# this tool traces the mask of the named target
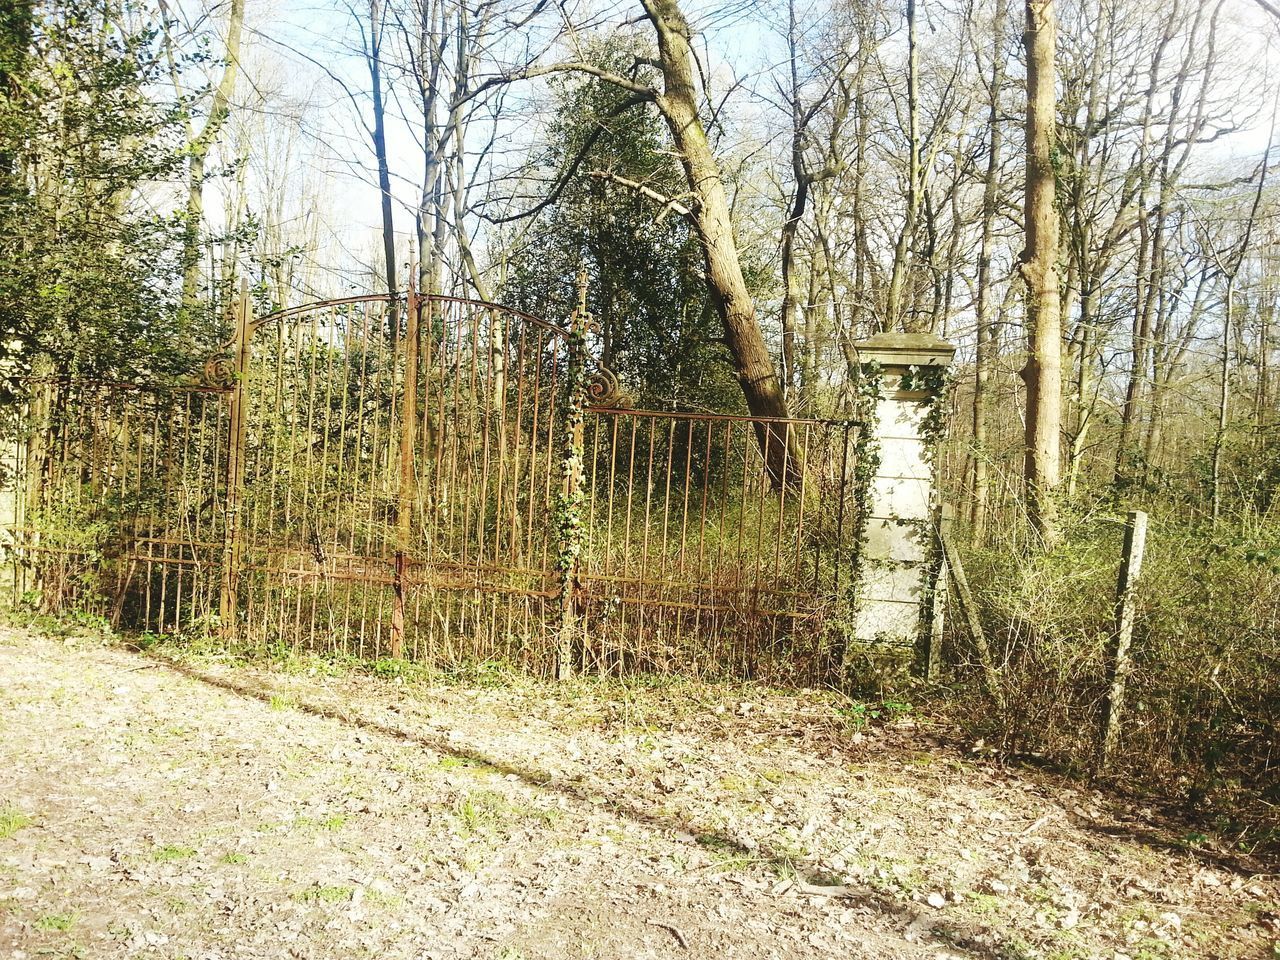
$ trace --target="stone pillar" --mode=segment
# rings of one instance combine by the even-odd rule
[[[926,609],[930,596],[931,516],[936,498],[933,456],[938,437],[942,379],[956,347],[930,334],[881,333],[856,344],[864,378],[879,385],[874,407],[868,418],[869,441],[864,455],[877,457],[862,506],[866,520],[859,558],[854,639],[915,649],[928,620]]]

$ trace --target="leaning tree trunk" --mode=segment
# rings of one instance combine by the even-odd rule
[[[645,10],[657,33],[664,88],[656,99],[679,153],[693,198],[691,216],[704,252],[709,296],[720,318],[748,408],[753,416],[787,418],[789,410],[775,366],[758,321],[754,303],[744,278],[721,174],[697,109],[693,54],[690,45],[690,29],[675,0],[644,0]],[[773,481],[778,482],[797,478],[800,465],[795,434],[781,425],[760,424],[756,427],[766,468]]]
[[[1055,174],[1052,163],[1055,117],[1055,21],[1054,0],[1025,0],[1026,25],[1023,40],[1027,56],[1027,77],[1025,225],[1026,243],[1020,268],[1027,286],[1028,357],[1022,374],[1027,390],[1026,446],[1024,470],[1028,494],[1028,513],[1032,525],[1045,545],[1052,545],[1057,539],[1058,516],[1055,495],[1060,476],[1061,376],[1061,319],[1057,260],[1059,235],[1055,202]]]

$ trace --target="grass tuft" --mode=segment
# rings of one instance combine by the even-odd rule
[[[38,930],[53,932],[64,932],[70,930],[78,920],[78,914],[72,913],[68,914],[49,914],[39,917],[34,924]]]
[[[171,862],[184,860],[195,856],[197,852],[195,849],[173,845],[165,845],[153,851],[152,860],[159,862]]]
[[[16,832],[32,823],[32,818],[16,808],[7,806],[0,809],[0,839],[7,839],[13,836]]]
[[[353,894],[353,888],[345,886],[323,885],[317,883],[293,894],[292,898],[300,902],[314,904],[331,904],[343,902],[350,900]]]

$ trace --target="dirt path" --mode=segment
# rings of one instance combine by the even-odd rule
[[[1177,850],[1186,837],[1145,827],[1142,812],[1109,808],[1100,797],[972,761],[909,727],[853,729],[825,697],[689,686],[632,690],[609,684],[464,686],[368,677],[307,660],[270,668],[191,658],[175,664],[90,642],[54,640],[0,630],[0,957],[333,958],[794,958],[1078,958],[1273,957],[1278,890],[1271,880],[1203,852]]]

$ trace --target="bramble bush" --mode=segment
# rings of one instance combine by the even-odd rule
[[[1237,524],[1230,529],[1190,523],[1157,511],[1150,518],[1145,559],[1137,590],[1137,612],[1123,736],[1109,773],[1123,786],[1169,796],[1216,818],[1219,831],[1248,837],[1246,846],[1280,846],[1277,734],[1280,709],[1280,531],[1274,523]],[[976,693],[961,700],[964,724],[1008,753],[1038,757],[1080,775],[1091,770],[1100,730],[1108,674],[1107,645],[1114,628],[1114,603],[1123,532],[1123,516],[1096,513],[1066,518],[1062,542],[1049,553],[1026,551],[1004,543],[968,550],[966,559],[1000,675],[1005,709],[996,711]],[[955,616],[951,626],[960,662],[974,659]]]

